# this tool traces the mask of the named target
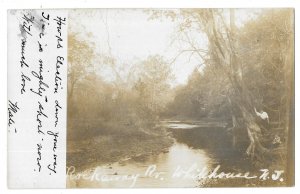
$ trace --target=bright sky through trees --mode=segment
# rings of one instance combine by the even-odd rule
[[[149,20],[149,14],[145,10],[139,9],[133,11],[114,9],[99,9],[97,10],[89,9],[78,10],[70,11],[70,31],[79,32],[82,39],[87,39],[95,44],[95,48],[96,53],[110,53],[115,60],[121,75],[126,76],[131,67],[151,55],[162,55],[170,64],[175,77],[172,85],[185,84],[190,74],[199,65],[199,57],[188,52],[182,54],[174,60],[173,60],[181,50],[188,49],[188,44],[178,41],[176,35],[176,23],[167,19]],[[260,11],[256,9],[253,10],[241,9],[236,11],[236,22],[238,26],[242,25],[245,21],[249,20],[254,14]],[[104,66],[95,61],[95,65],[98,70],[97,72],[107,81],[114,80],[114,76],[109,66]],[[202,45],[202,49],[206,49],[207,45],[206,37],[197,32],[194,36],[198,45]]]

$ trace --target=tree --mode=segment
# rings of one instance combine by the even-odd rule
[[[88,68],[92,68],[92,61],[95,54],[94,51],[93,46],[90,42],[86,41],[80,39],[78,34],[70,32],[69,34],[68,32],[68,103],[71,103],[73,94],[76,87],[76,85],[82,78],[86,76],[88,72]]]
[[[140,67],[141,71],[140,71],[138,80],[134,88],[138,93],[140,100],[140,104],[146,108],[151,114],[156,115],[160,113],[164,109],[167,102],[169,98],[168,92],[170,91],[170,84],[173,78],[173,75],[170,67],[164,60],[161,56],[156,55],[154,56],[150,56],[145,60],[140,63]]]
[[[191,47],[190,51],[196,53],[201,57],[205,64],[205,68],[212,67],[209,72],[216,72],[218,76],[224,80],[223,87],[217,87],[207,88],[206,92],[217,95],[217,90],[227,101],[220,100],[229,105],[232,122],[233,145],[236,145],[236,140],[240,131],[246,131],[249,143],[247,147],[246,152],[251,158],[257,161],[264,161],[264,156],[270,152],[263,144],[263,138],[262,129],[255,116],[254,107],[262,107],[262,98],[268,95],[270,100],[271,89],[278,83],[270,77],[279,76],[284,77],[283,85],[287,87],[284,91],[285,94],[290,94],[291,88],[291,81],[290,81],[293,51],[292,12],[289,10],[281,10],[264,13],[257,21],[253,21],[253,32],[246,28],[240,29],[235,26],[234,10],[212,9],[183,9],[179,11],[167,10],[161,14],[179,22],[179,32],[186,37],[186,41]],[[209,49],[206,53],[189,36],[190,32],[197,33],[201,33],[206,35]],[[266,82],[259,82],[263,76],[266,77],[266,71],[270,75],[266,80],[270,82],[270,85],[263,85],[268,90],[269,94],[259,97],[253,87]],[[265,40],[257,47],[251,47],[261,36]],[[252,40],[241,41],[250,34],[256,32]],[[160,16],[154,10],[153,18]],[[211,98],[210,104],[216,102],[216,98]],[[261,74],[256,74],[261,70],[265,72]],[[214,81],[214,77],[210,76],[209,79]],[[263,25],[266,30],[260,30]],[[289,115],[286,109],[285,110],[285,115]],[[284,71],[287,73],[281,74],[277,74]],[[276,68],[269,68],[275,65],[276,63]],[[273,39],[269,39],[271,33]],[[283,107],[288,108],[286,103]],[[262,58],[255,58],[260,55]],[[276,57],[276,52],[280,58]],[[276,88],[275,91],[280,92]],[[277,102],[274,106],[278,106]],[[274,61],[272,57],[275,57]]]

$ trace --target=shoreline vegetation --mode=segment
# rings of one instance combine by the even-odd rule
[[[241,25],[238,24],[236,15],[242,14],[239,9],[182,9],[162,10],[158,9],[143,13],[137,10],[128,11],[128,15],[139,17],[140,13],[148,15],[145,25],[151,21],[164,20],[170,24],[176,21],[174,28],[174,43],[183,44],[174,59],[160,52],[150,53],[140,58],[128,55],[128,61],[117,57],[115,44],[109,44],[113,40],[118,40],[118,36],[109,30],[109,22],[96,22],[95,29],[106,29],[108,52],[98,50],[96,44],[106,45],[94,37],[103,35],[96,33],[76,31],[77,23],[70,24],[68,36],[68,55],[67,166],[73,166],[80,171],[104,164],[119,163],[132,159],[143,162],[148,156],[166,152],[174,142],[184,143],[191,149],[203,150],[222,164],[222,170],[235,171],[257,171],[261,169],[284,170],[284,182],[273,183],[269,186],[294,186],[294,180],[294,36],[294,9],[263,9],[256,13]],[[192,67],[184,84],[177,83],[173,61],[183,53],[189,54],[180,56],[186,59],[193,57],[199,65]],[[210,182],[206,186],[254,186],[247,182],[229,180]],[[166,118],[178,121],[188,125],[198,125],[191,128],[168,128],[160,124]],[[107,19],[113,19],[115,10],[107,10]],[[269,181],[252,183],[256,186],[268,186]],[[180,62],[179,70],[186,70],[188,64]],[[114,19],[126,24],[126,18]],[[206,46],[198,41],[208,42]],[[74,16],[81,13],[73,12]]]
[[[177,118],[175,119],[165,119],[159,122],[143,124],[150,129],[146,130],[138,129],[138,126],[115,122],[116,123],[97,124],[98,128],[96,127],[92,128],[93,123],[98,121],[90,121],[88,125],[72,125],[70,131],[73,130],[83,132],[74,137],[74,134],[69,134],[68,137],[67,167],[74,166],[77,172],[82,171],[101,165],[109,164],[117,162],[121,164],[126,161],[131,159],[139,161],[144,161],[149,155],[157,155],[161,153],[167,153],[176,140],[193,148],[197,148],[198,147],[185,142],[186,140],[180,133],[181,130],[186,130],[181,128],[175,129],[169,129],[161,123],[176,122],[181,122],[190,125],[196,125],[203,128],[201,133],[204,138],[213,135],[210,133],[217,130],[219,142],[222,142],[222,145],[228,144],[228,135],[224,136],[224,133],[219,133],[220,129],[225,132],[226,123],[218,121],[217,119],[203,119],[199,121],[191,119],[183,119]],[[199,148],[203,149],[206,148],[205,141],[200,139],[201,146]],[[208,146],[210,149],[215,152],[219,151],[214,148]],[[87,129],[87,131],[79,130],[83,128]],[[180,141],[182,136],[183,142]],[[196,144],[200,144],[197,140]]]
[[[74,166],[77,172],[86,170],[100,165],[109,164],[116,162],[122,163],[123,162],[131,159],[135,160],[142,161],[149,155],[155,155],[161,153],[168,152],[169,147],[174,143],[174,139],[169,136],[167,131],[161,126],[152,126],[151,132],[147,131],[140,131],[133,129],[137,126],[126,126],[126,128],[131,128],[133,131],[122,130],[122,126],[108,124],[104,128],[110,127],[110,130],[121,130],[116,133],[112,132],[113,133],[104,132],[100,134],[81,140],[72,139],[68,140],[67,166]]]
[[[125,164],[127,160],[131,160],[143,162],[149,157],[155,155],[168,152],[170,147],[176,142],[185,144],[192,149],[199,149],[204,150],[216,161],[216,165],[221,165],[221,170],[225,172],[242,173],[248,172],[253,173],[261,173],[256,166],[252,164],[250,159],[245,159],[243,151],[234,150],[231,145],[231,140],[230,135],[227,130],[227,126],[225,122],[218,122],[218,119],[204,119],[201,121],[189,120],[181,121],[174,119],[173,123],[182,123],[190,125],[197,125],[197,127],[184,129],[182,128],[168,128],[160,123],[168,123],[170,120],[164,120],[156,125],[150,123],[152,133],[146,132],[139,132],[134,127],[132,132],[118,131],[118,135],[110,133],[103,129],[109,127],[110,131],[123,128],[111,124],[103,125],[102,135],[90,137],[86,136],[84,140],[68,140],[68,142],[67,163],[68,167],[74,166],[77,174],[94,168],[98,166],[106,165],[109,167],[112,163]],[[204,187],[218,187],[245,186],[249,187],[260,186],[283,186],[287,183],[284,182],[268,180],[264,181],[258,180],[247,180],[240,177],[235,179],[210,179],[206,181],[199,182],[199,186]],[[277,166],[273,164],[264,166],[265,169],[269,169],[271,173],[272,171],[281,169],[281,165]],[[209,139],[215,139],[214,143]]]

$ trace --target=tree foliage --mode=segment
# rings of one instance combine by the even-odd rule
[[[173,114],[185,114],[185,116],[195,116],[218,117],[226,115],[225,119],[230,119],[231,126],[230,131],[233,137],[233,145],[247,153],[255,162],[265,162],[266,156],[273,153],[270,149],[274,136],[280,136],[283,140],[288,130],[293,76],[293,12],[288,9],[269,10],[263,12],[258,16],[241,27],[237,27],[235,23],[234,10],[210,9],[185,9],[178,11],[169,10],[159,14],[154,10],[153,18],[163,15],[179,22],[179,32],[184,34],[195,33],[205,34],[209,43],[209,49],[207,53],[199,52],[200,45],[196,45],[193,41],[187,40],[193,52],[198,52],[205,64],[204,71],[195,70],[191,76],[187,85],[177,90],[174,102],[170,106]],[[254,108],[267,112],[270,118],[271,124],[267,125],[255,114]]]

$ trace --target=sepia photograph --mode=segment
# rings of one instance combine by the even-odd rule
[[[295,99],[294,88],[295,81],[294,40],[294,8],[238,9],[205,8],[177,9],[148,9],[68,9],[67,44],[67,119],[66,179],[67,188],[157,188],[232,187],[281,187],[294,186]]]

